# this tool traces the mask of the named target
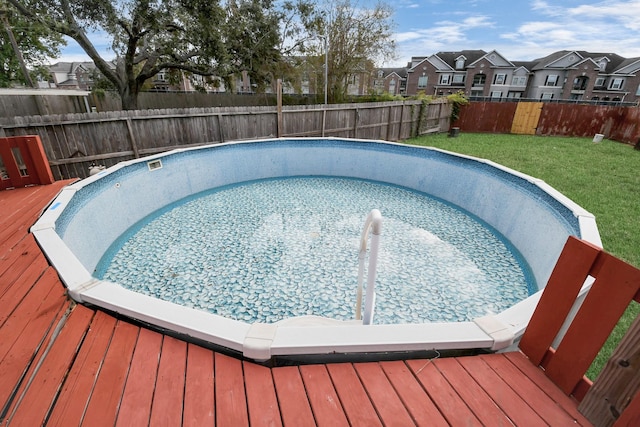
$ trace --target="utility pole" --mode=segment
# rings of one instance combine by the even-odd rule
[[[37,87],[32,80],[25,63],[24,58],[16,40],[10,25],[7,15],[7,11],[4,9],[0,9],[0,14],[2,22],[9,38],[11,44],[15,53],[27,85],[33,88],[37,88]]]

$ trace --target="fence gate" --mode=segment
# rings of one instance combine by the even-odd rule
[[[512,134],[520,134],[535,135],[541,113],[543,106],[543,102],[519,102],[516,109],[515,115],[513,119],[511,131]]]
[[[0,190],[11,188],[23,187],[38,184],[50,184],[54,182],[53,176],[39,136],[19,136],[15,137],[0,137]]]

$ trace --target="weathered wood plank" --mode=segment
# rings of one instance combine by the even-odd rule
[[[239,426],[248,424],[248,414],[244,384],[242,365],[241,361],[219,353],[215,353],[214,363],[215,369],[215,389],[216,411],[216,425],[220,425]]]
[[[306,391],[314,416],[316,424],[321,427],[323,426],[330,427],[348,426],[349,424],[328,372],[326,366],[322,365],[305,365],[299,367]]]
[[[373,362],[369,363],[358,363],[354,364],[355,369],[361,381],[368,392],[369,397],[384,425],[410,426],[415,424],[405,407],[390,383],[381,367],[378,363]]]
[[[213,426],[215,422],[214,366],[214,352],[194,344],[188,344],[187,367],[185,385],[183,420],[182,419],[183,426],[191,426],[196,427],[208,425]]]
[[[20,396],[15,410],[7,420],[16,425],[43,425],[57,396],[58,391],[76,355],[78,349],[94,315],[94,311],[78,305],[70,313],[58,335],[51,336],[53,343],[47,352],[43,354],[36,369],[28,379],[29,385],[24,394]]]
[[[447,422],[428,395],[413,375],[404,361],[380,362],[386,375],[414,421],[419,426],[448,426]]]
[[[534,383],[559,406],[579,425],[590,425],[589,421],[577,410],[578,403],[576,400],[562,392],[544,373],[544,371],[530,362],[526,355],[520,352],[509,352],[504,354],[504,357],[520,370],[524,376]]]
[[[447,380],[443,376],[431,360],[408,360],[407,364],[449,424],[454,425],[477,426],[482,426],[481,422],[477,418]]]
[[[271,369],[249,362],[244,362],[243,364],[249,416],[249,421],[251,425],[264,426],[282,426],[282,422]]]
[[[344,363],[326,365],[337,393],[350,425],[373,426],[382,425],[382,424],[369,398],[365,389],[359,379],[352,364]]]
[[[163,339],[162,351],[157,374],[155,390],[150,419],[150,425],[167,427],[180,425],[182,421],[187,353],[187,345],[184,341],[165,335]]]
[[[592,245],[586,244],[575,238],[570,236],[554,268],[538,305],[519,344],[520,349],[525,353],[534,364],[539,365],[567,316],[589,272],[599,253],[600,249]]]
[[[34,299],[32,307],[36,307],[37,316],[30,321],[31,316],[26,318],[28,323],[24,326],[23,310],[18,311],[7,321],[0,330],[0,387],[0,419],[4,419],[7,415],[12,413],[16,406],[19,398],[28,384],[27,379],[37,366],[34,362],[40,359],[46,348],[45,342],[49,339],[56,325],[64,316],[68,307],[66,299],[45,284],[43,286],[52,292],[47,301]]]
[[[597,264],[598,270],[589,273],[597,278],[589,292],[552,358],[545,368],[547,374],[565,393],[570,394],[578,384],[629,304],[640,288],[640,270],[602,251],[598,258]]]
[[[118,321],[111,341],[103,362],[103,366],[98,374],[95,386],[87,407],[83,421],[83,425],[92,426],[113,426],[116,420],[118,411],[120,405],[125,383],[128,374],[133,353],[140,328],[123,321]]]
[[[595,425],[602,426],[611,426],[625,410],[629,404],[640,391],[640,316],[638,316],[632,324],[585,397],[580,404],[578,409]]]
[[[444,358],[434,360],[434,365],[454,389],[479,420],[485,425],[500,426],[509,426],[513,424],[509,418],[465,369],[464,369],[456,358]]]
[[[102,364],[106,349],[111,338],[116,324],[115,318],[98,311],[94,316],[84,341],[78,352],[72,367],[65,381],[59,396],[46,425],[63,427],[81,425],[85,409],[90,396],[98,373]]]
[[[284,426],[314,426],[315,422],[298,367],[292,366],[288,367],[280,367],[271,369],[281,410],[281,413]]]
[[[524,400],[535,410],[538,408],[546,408],[538,412],[541,418],[550,425],[567,425],[576,422],[573,418],[558,405],[555,405],[552,399],[532,381],[528,378],[506,358],[504,354],[496,354],[492,355],[485,355],[481,357],[489,366],[496,373]]]
[[[132,359],[116,421],[116,426],[146,425],[149,421],[155,388],[162,343],[162,335],[158,333],[142,328],[137,339]]]
[[[14,284],[4,291],[0,297],[0,326],[23,301],[33,286],[49,267],[47,262],[42,256],[38,256],[25,272],[24,271]],[[0,281],[6,279],[0,275]]]
[[[547,424],[527,402],[519,396],[515,392],[510,386],[491,369],[481,357],[462,357],[456,359],[494,401],[501,409],[516,425],[537,426],[546,426]]]

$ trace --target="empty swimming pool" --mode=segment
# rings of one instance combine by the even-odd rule
[[[594,217],[541,181],[488,162],[436,150],[381,142],[329,139],[300,139],[241,142],[177,151],[121,164],[63,190],[32,230],[75,299],[100,306],[177,333],[223,346],[260,361],[280,355],[405,351],[435,349],[501,348],[510,345],[523,331],[539,295],[527,296],[547,279],[568,235],[575,235],[600,244]],[[250,285],[275,266],[283,274],[282,254],[273,254],[296,241],[256,249],[281,258],[261,264],[251,261],[244,250],[229,271],[243,272],[231,278],[239,287],[229,294],[206,287],[229,273],[218,271],[196,280],[201,288],[187,292],[180,288],[184,276],[206,274],[201,270],[160,271],[164,281],[159,284],[144,278],[142,266],[128,267],[136,246],[115,264],[121,275],[110,275],[106,262],[140,226],[159,220],[178,204],[185,206],[202,200],[205,193],[209,196],[247,189],[257,194],[274,194],[274,190],[254,186],[293,184],[306,185],[331,182],[360,189],[378,185],[372,193],[401,192],[397,199],[381,209],[389,224],[389,234],[383,235],[383,248],[393,249],[401,228],[415,227],[406,233],[423,241],[445,242],[438,247],[403,240],[389,257],[398,261],[381,262],[380,289],[385,290],[387,277],[396,275],[409,284],[406,296],[394,289],[380,294],[377,323],[366,327],[351,319],[350,308],[354,305],[358,231],[370,206],[352,195],[347,196],[361,211],[349,211],[348,220],[318,224],[295,217],[296,201],[283,211],[273,212],[258,221],[265,240],[271,238],[269,231],[283,229],[283,222],[302,221],[308,229],[294,237],[307,246],[333,244],[327,256],[342,248],[354,250],[351,274],[345,264],[334,273],[309,267],[287,292],[269,290],[284,304],[265,304],[276,313],[262,316],[228,315],[222,307],[232,306],[214,299],[221,294],[240,304],[265,294],[264,282],[253,292]],[[516,300],[501,306],[501,296],[482,291],[488,299],[460,316],[431,303],[437,297],[452,300],[451,306],[464,305],[469,289],[483,280],[483,276],[499,276],[476,267],[491,267],[490,258],[479,257],[473,268],[457,263],[450,272],[439,264],[427,274],[434,279],[408,274],[426,270],[420,263],[451,243],[417,223],[428,218],[426,205],[406,208],[418,219],[408,220],[391,211],[399,206],[398,200],[409,200],[418,195],[421,200],[436,201],[449,210],[443,223],[464,231],[453,219],[458,213],[473,220],[510,254],[518,267],[520,286]],[[178,249],[199,240],[210,246],[218,261],[193,261],[214,268],[227,260],[220,248],[240,249],[242,238],[233,235],[233,215],[226,211],[214,215],[224,226],[212,234],[205,233],[207,221],[195,227],[195,234],[182,241],[175,236],[157,244],[175,266],[188,259]],[[322,241],[323,228],[350,228],[351,239]],[[297,292],[307,299],[301,310],[288,310]],[[314,290],[338,284],[347,286],[315,298]],[[136,286],[121,283],[129,276],[143,277]],[[142,250],[142,264],[159,257]],[[428,292],[429,284],[440,281],[440,291]],[[198,213],[204,208],[196,207],[193,214],[199,219],[213,217]],[[300,269],[302,263],[289,262],[285,268]],[[461,235],[481,236],[484,231],[476,230]],[[225,245],[213,247],[216,239],[227,239]],[[337,304],[337,315],[323,310]],[[417,249],[409,255],[401,252],[412,245]],[[186,252],[208,252],[194,246]],[[254,276],[243,275],[247,270],[258,269]],[[282,283],[282,277],[277,275],[268,280]],[[310,201],[322,201],[322,196],[311,196]],[[426,303],[415,298],[429,294]],[[292,189],[275,191],[292,195]],[[163,296],[169,286],[173,296]],[[485,249],[476,249],[479,254],[487,255]],[[174,227],[180,234],[185,227]]]

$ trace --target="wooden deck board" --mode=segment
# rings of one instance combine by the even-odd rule
[[[481,426],[482,424],[452,386],[439,371],[431,360],[412,360],[407,363],[449,424],[454,425],[477,426]]]
[[[213,426],[215,422],[214,368],[214,361],[213,352],[209,350],[193,344],[188,345],[187,365],[183,420],[183,425],[196,427],[203,426]]]
[[[307,396],[313,412],[317,426],[336,427],[347,426],[349,425],[345,414],[328,372],[326,366],[322,365],[306,365],[299,368],[304,383]]]
[[[382,425],[373,405],[369,399],[366,390],[360,381],[352,364],[346,363],[340,363],[338,364],[329,364],[327,367],[339,398],[345,411],[347,418],[351,425],[371,426]]]
[[[19,387],[21,379],[29,368],[46,337],[52,328],[60,313],[66,311],[66,305],[60,289],[49,288],[46,278],[39,280],[36,288],[37,292],[30,293],[28,298],[0,328],[0,402],[6,406],[12,393]]]
[[[566,395],[557,387],[553,383],[544,373],[544,372],[532,364],[524,354],[520,352],[510,352],[503,355],[522,372],[524,376],[534,383],[549,396],[552,401],[566,412],[580,425],[588,426],[592,424],[577,410],[578,404],[576,400]]]
[[[447,422],[428,395],[403,361],[395,361],[391,362],[383,362],[381,365],[386,375],[414,421],[419,426],[448,426]]]
[[[533,408],[545,408],[545,411],[538,413],[548,425],[555,425],[570,424],[576,422],[573,418],[559,406],[554,405],[549,396],[532,381],[528,378],[522,375],[516,366],[511,363],[503,354],[485,355],[483,359],[491,369],[495,372],[524,400]]]
[[[139,328],[126,322],[118,321],[112,338],[103,360],[103,364],[98,374],[95,386],[87,406],[82,425],[91,426],[113,426],[115,422],[123,393],[125,383],[129,370],[135,345],[139,332]]]
[[[547,425],[534,409],[529,406],[528,403],[515,393],[512,388],[489,367],[482,357],[466,357],[457,359],[465,369],[481,386],[484,390],[508,416],[516,425],[539,426]]]
[[[24,394],[20,396],[19,405],[9,418],[9,422],[18,425],[42,425],[46,420],[54,402],[59,387],[71,366],[81,342],[88,328],[94,313],[93,311],[77,305],[70,313],[59,333],[46,353],[42,357],[38,364],[37,368],[28,379],[28,386],[24,390]]]
[[[19,283],[12,284],[0,297],[0,325],[2,325],[6,320],[23,301],[27,296],[35,284],[49,267],[46,261],[43,257],[38,257],[20,277]]]
[[[244,362],[243,365],[249,417],[249,421],[251,425],[264,426],[282,426],[279,405],[271,369],[249,362]]]
[[[354,364],[357,373],[363,385],[368,392],[368,396],[385,426],[410,426],[415,424],[404,405],[386,376],[379,363],[370,362],[372,363],[358,363]]]
[[[452,386],[470,409],[480,420],[484,425],[503,426],[510,426],[514,424],[495,403],[491,398],[461,365],[457,359],[452,358],[436,359],[434,364],[438,370],[443,376]]]
[[[115,318],[100,312],[96,312],[81,348],[76,358],[49,418],[48,425],[61,427],[81,425],[86,407],[104,358],[106,349],[112,336],[116,323]]]
[[[0,192],[0,403],[2,424],[67,426],[74,425],[200,425],[238,426],[253,425],[294,426],[307,425],[332,426],[418,425],[422,426],[465,425],[591,425],[578,411],[576,401],[564,394],[520,352],[445,359],[383,362],[323,364],[270,368],[243,361],[161,334],[93,309],[74,305],[67,298],[62,284],[27,231],[46,204],[67,182],[52,185]]]
[[[214,363],[215,371],[215,389],[216,411],[216,425],[243,426],[248,424],[248,411],[246,401],[243,372],[242,367],[242,362],[231,357],[219,353],[215,353]]]
[[[169,336],[165,336],[163,340],[162,351],[159,364],[152,407],[150,421],[150,425],[159,426],[173,426],[180,425],[182,420],[185,380],[187,346],[185,342]]]
[[[314,426],[315,422],[298,367],[292,366],[282,367],[272,369],[272,373],[276,390],[282,413],[283,424],[285,427],[292,426]]]
[[[141,328],[136,344],[120,407],[118,413],[116,425],[121,426],[143,425],[147,423],[150,417],[163,339],[161,334]]]

